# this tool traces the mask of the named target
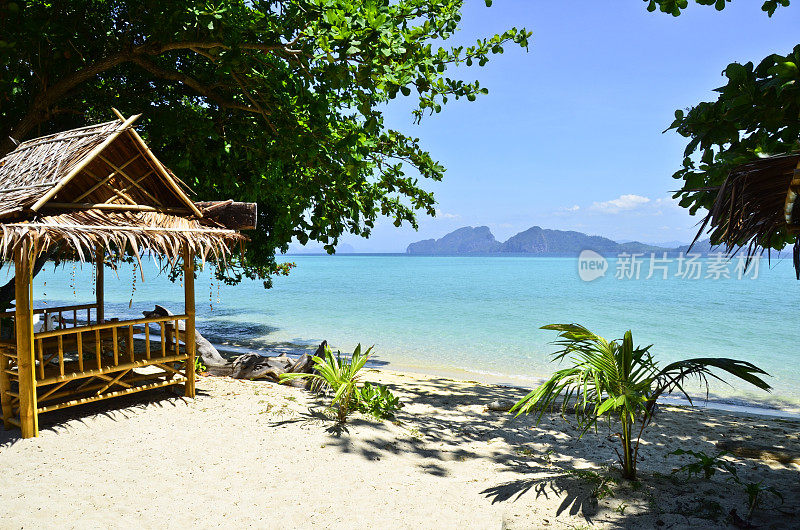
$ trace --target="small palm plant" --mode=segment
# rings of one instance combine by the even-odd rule
[[[357,408],[359,400],[358,387],[359,372],[364,366],[373,347],[368,348],[365,352],[361,352],[361,344],[358,345],[350,358],[343,358],[338,351],[335,357],[330,348],[326,345],[323,358],[314,355],[313,360],[315,364],[313,373],[287,373],[280,376],[281,381],[302,378],[312,379],[312,390],[325,390],[330,389],[334,394],[332,405],[337,405],[337,414],[339,422],[344,423],[350,413]]]
[[[623,455],[618,454],[624,478],[635,479],[639,444],[643,432],[652,419],[657,400],[664,394],[677,390],[692,404],[692,400],[682,386],[689,377],[697,377],[708,388],[708,376],[723,381],[711,371],[717,368],[769,392],[770,386],[758,376],[768,374],[751,363],[725,358],[697,358],[674,362],[661,369],[649,351],[651,347],[634,347],[631,331],[627,331],[621,341],[609,341],[576,324],[550,324],[542,328],[559,332],[560,339],[554,343],[562,348],[554,353],[553,361],[569,360],[572,366],[555,372],[548,380],[517,403],[510,411],[518,414],[538,412],[538,422],[546,410],[553,407],[556,399],[561,396],[562,413],[566,412],[567,406],[573,403],[576,419],[583,435],[603,417],[621,422],[621,432],[617,433],[622,443]],[[639,422],[638,435],[634,436],[634,427]]]

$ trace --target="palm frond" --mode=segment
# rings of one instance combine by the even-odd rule
[[[708,389],[708,377],[730,384],[713,372],[712,367],[721,370],[768,392],[771,390],[771,386],[759,376],[770,374],[749,362],[727,358],[693,358],[671,363],[661,370],[656,377],[658,381],[658,387],[656,391],[656,398],[665,392],[670,392],[677,390],[692,404],[692,399],[683,387],[683,382],[690,377],[698,377]]]

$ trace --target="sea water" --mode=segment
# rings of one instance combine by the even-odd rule
[[[619,260],[610,260],[605,275],[589,282],[580,278],[577,258],[373,255],[303,256],[284,256],[298,265],[288,277],[276,277],[273,288],[266,291],[260,281],[246,281],[234,287],[214,281],[208,267],[196,280],[197,326],[212,342],[239,350],[302,352],[315,349],[322,339],[343,352],[350,352],[357,343],[374,347],[373,365],[533,387],[556,367],[551,361],[555,332],[539,329],[549,323],[579,323],[608,338],[619,338],[630,328],[636,344],[653,344],[652,351],[662,363],[690,357],[729,357],[752,362],[770,373],[771,394],[734,380],[731,387],[712,380],[710,402],[719,405],[753,405],[784,412],[800,411],[800,363],[795,326],[800,290],[790,260],[762,260],[755,274],[752,268],[740,279],[736,260],[727,263],[727,275],[711,271],[718,259],[700,259],[703,269],[687,276],[685,264],[672,260],[647,278],[651,265],[645,256],[638,274]],[[159,303],[178,313],[184,308],[181,283],[172,284],[153,262],[144,261],[144,281],[128,264],[106,274],[107,317],[134,318]],[[69,263],[55,270],[48,268],[35,279],[34,294],[38,306],[89,302],[95,298],[92,267]],[[698,382],[688,387],[694,395],[706,396]]]

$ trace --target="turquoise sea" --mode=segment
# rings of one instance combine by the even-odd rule
[[[723,407],[756,406],[786,413],[800,412],[800,357],[792,326],[799,303],[800,288],[789,259],[760,262],[757,277],[737,278],[737,259],[726,266],[731,278],[714,278],[712,258],[703,259],[700,279],[677,277],[679,264],[673,261],[646,280],[650,265],[645,257],[639,278],[614,278],[618,270],[632,271],[612,259],[606,276],[587,283],[579,278],[577,258],[510,257],[433,257],[393,255],[302,256],[284,256],[298,265],[288,277],[276,278],[274,288],[266,291],[258,281],[229,287],[212,282],[208,270],[201,273],[196,285],[198,328],[216,343],[248,349],[299,352],[316,346],[323,339],[342,351],[350,351],[358,343],[375,346],[374,364],[391,368],[449,375],[532,387],[554,367],[549,360],[555,333],[538,329],[548,323],[578,322],[611,339],[632,328],[636,343],[655,344],[652,351],[665,362],[689,356],[727,356],[751,361],[771,373],[771,395],[736,383],[733,387],[712,383],[710,404]],[[178,312],[182,309],[182,288],[159,273],[155,263],[144,263],[145,282],[138,278],[134,290],[132,267],[106,273],[107,315],[133,319],[158,302]],[[51,267],[37,277],[34,295],[40,306],[91,301],[94,297],[92,267],[68,264],[54,272]],[[692,386],[696,393],[705,395],[699,385]]]

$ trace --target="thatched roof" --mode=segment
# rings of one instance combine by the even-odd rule
[[[734,168],[719,189],[717,197],[709,213],[703,221],[698,236],[708,230],[713,244],[722,244],[730,254],[745,248],[749,258],[770,248],[775,238],[800,233],[800,203],[797,199],[797,194],[800,190],[800,153],[759,159]],[[800,262],[797,258],[799,246],[795,245],[795,267],[800,274]]]
[[[138,116],[125,119],[120,114],[118,120],[58,133],[24,142],[0,161],[0,257],[5,260],[11,259],[15,250],[25,241],[30,242],[38,253],[55,250],[85,258],[92,256],[98,246],[104,249],[137,254],[148,251],[174,259],[180,256],[182,245],[188,245],[202,258],[224,259],[232,246],[246,239],[238,232],[206,217],[187,195],[190,191],[157,159],[131,126]]]

